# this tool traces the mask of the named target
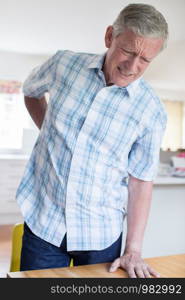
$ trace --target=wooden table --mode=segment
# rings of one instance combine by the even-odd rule
[[[17,272],[9,272],[6,277],[13,278],[116,278],[128,278],[127,274],[124,270],[120,269],[113,273],[108,272],[109,267],[111,263],[104,263],[100,264],[88,265],[73,267],[68,267],[51,269],[37,270]],[[173,278],[177,277],[181,278],[185,278],[185,254],[178,255],[166,256],[151,258],[143,259],[158,272],[160,273],[161,277]]]

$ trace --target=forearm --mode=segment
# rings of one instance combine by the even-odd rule
[[[129,278],[149,278],[152,276],[157,277],[161,276],[143,260],[141,254],[142,245],[144,233],[149,213],[152,195],[152,188],[153,182],[148,182],[142,181],[130,176],[129,181],[128,190],[129,188],[128,208],[127,227],[127,233],[125,249],[123,255],[114,260],[109,270],[110,272],[114,272],[120,267],[127,271]]]
[[[125,253],[131,252],[135,251],[141,253],[142,245],[144,234],[145,229],[149,213],[152,195],[152,187],[153,183],[140,180],[130,176],[129,180],[128,191],[128,204],[127,213],[128,211],[127,220],[127,234],[125,248]]]
[[[33,98],[25,96],[25,105],[31,117],[38,128],[40,129],[42,125],[45,115],[47,108],[47,103],[45,97],[44,97],[40,99]]]

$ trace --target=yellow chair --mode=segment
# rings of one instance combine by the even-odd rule
[[[24,227],[22,223],[18,223],[14,225],[12,233],[12,246],[11,255],[10,268],[10,272],[15,272],[20,270],[20,261],[21,253],[22,243],[23,227]]]
[[[14,225],[12,235],[12,246],[11,257],[10,268],[10,272],[13,272],[20,271],[20,262],[22,243],[22,237],[24,229],[24,225],[22,223],[18,223]],[[73,265],[73,259],[71,259],[70,266],[71,268]]]

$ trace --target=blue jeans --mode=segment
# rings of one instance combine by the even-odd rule
[[[83,251],[67,251],[66,238],[66,234],[59,248],[45,241],[34,234],[29,228],[25,222],[24,225],[24,230],[22,247],[21,258],[21,264],[20,269],[21,271],[28,270],[32,270],[49,268],[68,267],[72,258],[75,266],[79,265],[94,264],[98,263],[111,262],[115,259],[120,256],[121,247],[122,241],[122,233],[116,242],[109,247],[103,250]]]

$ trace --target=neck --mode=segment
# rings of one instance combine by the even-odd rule
[[[110,86],[114,84],[114,83],[111,82],[108,75],[106,71],[106,63],[104,59],[104,62],[102,66],[102,71],[103,71],[106,83],[106,86]]]

